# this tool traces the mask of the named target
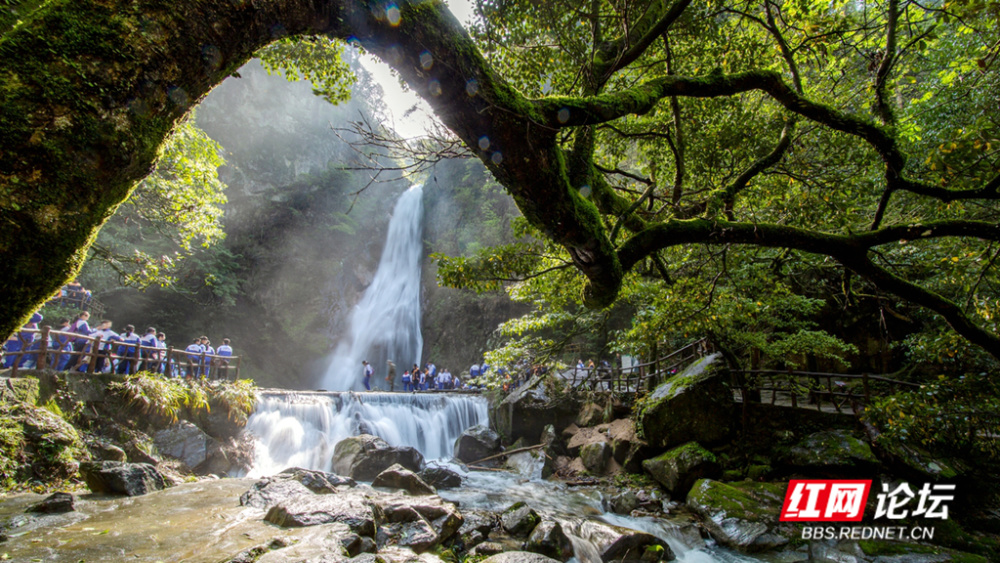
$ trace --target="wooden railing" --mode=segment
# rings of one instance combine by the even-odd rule
[[[837,413],[842,413],[848,406],[853,414],[859,414],[870,401],[872,396],[888,395],[902,390],[919,388],[919,384],[897,380],[883,375],[834,373],[788,370],[754,370],[732,371],[734,389],[738,390],[744,404],[751,402],[768,402],[772,405],[787,401],[793,407],[813,408],[822,412],[824,404],[830,404]],[[764,396],[765,391],[770,393],[769,402]]]
[[[103,316],[105,309],[104,304],[91,296],[81,292],[71,292],[68,294],[55,297],[46,302],[49,305],[53,305],[71,308],[89,312],[98,317]]]
[[[20,329],[16,335],[21,342],[21,351],[4,352],[4,358],[14,357],[10,376],[15,377],[24,357],[34,361],[37,369],[57,369],[66,355],[70,356],[65,371],[91,374],[97,372],[99,363],[108,365],[115,372],[122,362],[128,362],[125,372],[130,374],[141,370],[173,376],[184,375],[191,377],[204,376],[225,379],[239,379],[242,356],[224,356],[202,352],[197,354],[169,347],[165,348],[152,347],[112,340],[104,340],[96,336],[86,336],[71,332],[53,330],[48,325],[38,329]],[[50,337],[67,337],[71,343],[81,340],[85,343],[79,350],[56,348],[50,345]],[[127,352],[122,355],[114,354],[114,348],[125,347]],[[33,335],[30,341],[21,336],[25,332]]]
[[[574,368],[568,380],[571,387],[575,388],[589,386],[592,391],[600,391],[622,393],[639,393],[653,388],[691,362],[706,355],[712,351],[708,339],[702,338],[655,360],[631,366],[627,368],[610,367]]]

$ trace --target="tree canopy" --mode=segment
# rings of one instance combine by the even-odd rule
[[[994,2],[955,3],[771,1],[482,1],[480,24],[468,33],[440,2],[294,1],[239,3],[84,1],[47,3],[0,38],[0,209],[5,288],[0,317],[5,333],[73,272],[97,229],[149,169],[170,129],[208,91],[262,46],[287,36],[318,35],[354,42],[391,65],[512,195],[537,239],[556,246],[531,261],[520,251],[465,262],[444,273],[468,279],[528,277],[557,266],[556,275],[578,289],[582,305],[600,309],[620,298],[630,276],[656,277],[669,287],[694,267],[683,255],[707,249],[721,265],[721,248],[741,262],[768,261],[773,267],[816,271],[834,265],[875,289],[935,313],[966,340],[1000,359],[995,263],[1000,235],[996,74],[998,5]]]

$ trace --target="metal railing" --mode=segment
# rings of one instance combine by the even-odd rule
[[[838,414],[849,408],[854,415],[860,414],[864,405],[868,404],[873,396],[889,395],[902,390],[919,388],[920,384],[897,380],[883,375],[834,373],[788,370],[751,369],[732,371],[733,387],[738,390],[743,403],[754,402],[768,403],[763,394],[769,391],[772,405],[787,401],[792,407],[813,408],[822,412],[824,404],[830,404]]]
[[[239,379],[242,356],[225,356],[214,354],[188,352],[171,347],[165,348],[144,346],[137,343],[124,343],[119,340],[104,340],[99,337],[54,330],[44,325],[41,329],[21,329],[15,334],[21,343],[21,350],[4,353],[4,358],[15,358],[11,366],[10,377],[16,377],[18,369],[30,369],[21,363],[34,364],[36,369],[57,369],[62,365],[62,371],[91,374],[100,372],[104,366],[110,366],[111,372],[116,372],[126,362],[123,372],[131,374],[141,370],[173,376],[185,375],[189,377],[202,376],[223,379]],[[51,346],[50,339],[64,337],[66,343],[62,346]],[[124,354],[115,354],[114,348],[125,348]],[[30,340],[24,338],[23,333],[33,334]]]

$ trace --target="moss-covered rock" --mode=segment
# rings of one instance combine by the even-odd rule
[[[612,452],[611,447],[606,441],[597,441],[585,445],[580,448],[580,458],[585,468],[593,474],[601,474],[605,471]]]
[[[717,478],[721,472],[721,468],[714,454],[703,448],[695,442],[690,442],[654,458],[645,460],[642,464],[643,468],[667,490],[676,500],[682,500],[697,480],[708,478]]]
[[[517,537],[524,537],[529,535],[535,527],[541,520],[538,514],[529,506],[523,502],[518,502],[505,509],[500,517],[500,522],[504,530],[511,535]]]
[[[698,361],[660,385],[640,404],[639,419],[642,435],[651,445],[668,448],[693,440],[705,444],[717,443],[730,436],[733,403],[732,394],[719,375],[716,364],[717,355],[712,355]]]
[[[783,483],[755,483],[751,482],[725,483],[704,478],[696,483],[688,493],[687,506],[704,518],[704,524],[714,539],[724,546],[750,552],[760,551],[780,547],[799,535],[796,527],[779,522],[779,516],[787,485]]]
[[[32,405],[38,404],[39,394],[39,380],[33,377],[18,377],[16,378],[0,378],[0,401],[12,404],[19,403],[26,403]]]
[[[869,476],[878,465],[878,460],[874,455],[869,445],[844,431],[832,430],[811,434],[802,440],[781,457],[781,464],[796,471],[801,471],[813,476]]]
[[[589,402],[583,405],[580,410],[575,422],[580,427],[590,427],[604,422],[604,410],[599,405]]]
[[[560,388],[562,383],[551,376],[539,376],[533,378],[510,394],[494,407],[490,419],[495,421],[496,427],[506,444],[522,437],[530,441],[537,440],[547,425],[552,425],[556,428],[565,428],[574,422],[579,411],[577,402],[573,395]]]

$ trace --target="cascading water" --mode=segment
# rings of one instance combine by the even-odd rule
[[[420,297],[422,242],[422,185],[414,185],[399,198],[390,221],[384,249],[374,279],[351,314],[348,333],[336,348],[324,379],[324,387],[332,391],[362,390],[362,360],[367,360],[375,370],[374,383],[381,380],[387,369],[387,360],[394,360],[399,375],[413,364],[419,364],[423,344],[420,326]]]
[[[478,424],[489,425],[486,398],[472,395],[414,394],[408,393],[303,393],[275,391],[262,393],[259,397],[257,409],[248,422],[246,431],[255,438],[255,462],[250,477],[271,475],[290,467],[331,471],[333,447],[342,439],[362,433],[377,435],[393,446],[413,446],[429,460],[451,457],[454,443],[464,430]]]

